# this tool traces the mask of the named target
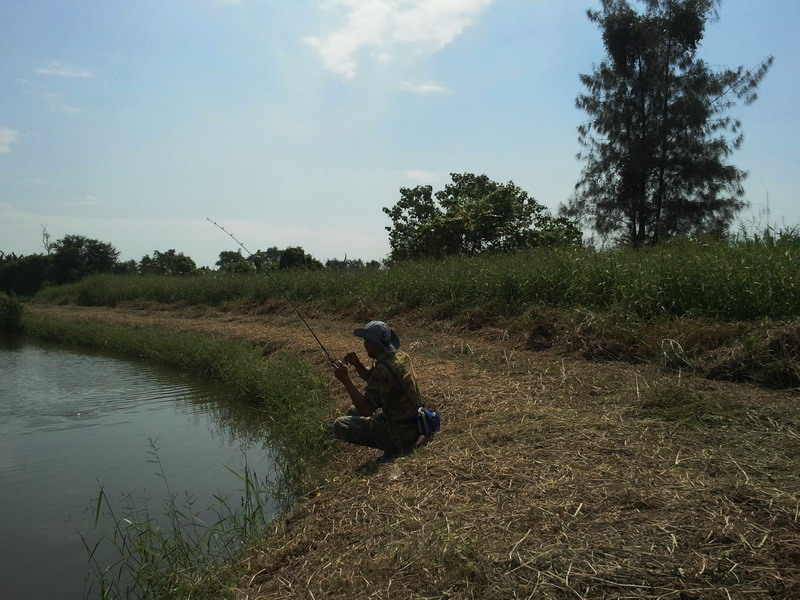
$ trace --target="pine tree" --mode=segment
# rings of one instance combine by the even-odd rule
[[[605,60],[580,79],[587,89],[575,102],[591,119],[579,127],[579,140],[584,150],[578,157],[586,163],[574,194],[562,213],[592,226],[600,235],[610,235],[635,246],[650,245],[678,233],[725,232],[737,212],[744,207],[742,181],[747,174],[726,161],[742,143],[741,122],[727,114],[737,100],[749,105],[756,99],[756,89],[774,60],[770,56],[752,71],[741,67],[715,72],[696,55],[708,22],[716,18],[719,0],[642,0],[643,12],[639,14],[627,0],[601,0],[601,11],[588,11],[588,17],[600,27],[606,52]]]

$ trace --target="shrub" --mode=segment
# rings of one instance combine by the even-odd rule
[[[22,327],[23,306],[19,300],[0,291],[0,333],[11,333],[20,331]]]

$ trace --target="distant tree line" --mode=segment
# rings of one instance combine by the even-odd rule
[[[375,260],[367,262],[357,259],[328,259],[324,264],[309,254],[300,246],[291,246],[282,250],[274,246],[262,251],[260,249],[249,256],[242,255],[241,250],[221,252],[216,265],[220,271],[238,273],[258,272],[271,269],[285,270],[290,269],[298,269],[317,270],[321,269],[338,270],[347,270],[368,268],[377,269],[381,267],[381,263]]]
[[[54,242],[43,226],[42,240],[45,253],[22,256],[0,252],[0,291],[25,296],[33,295],[45,285],[61,285],[75,282],[90,274],[103,273],[180,276],[189,276],[212,271],[206,267],[199,268],[191,257],[172,249],[164,251],[155,250],[151,255],[144,255],[140,261],[119,261],[119,252],[112,244],[78,235],[68,235]],[[299,245],[281,249],[273,247],[244,258],[240,251],[222,251],[216,264],[219,272],[232,273],[255,273],[270,269],[280,270],[293,269],[325,269],[336,270],[380,268],[381,262],[349,259],[330,259],[324,264],[310,255]]]
[[[36,254],[25,256],[10,255],[0,252],[0,291],[22,295],[32,295],[46,284],[58,285],[74,282],[91,273],[115,272],[123,272],[131,266],[118,261],[119,252],[110,244],[78,235],[68,235],[54,242],[50,242],[50,237],[44,230],[43,237],[46,254]]]

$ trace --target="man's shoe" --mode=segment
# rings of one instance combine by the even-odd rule
[[[393,452],[385,451],[383,455],[377,459],[377,462],[382,463],[391,462],[401,456],[401,453],[397,452]]]

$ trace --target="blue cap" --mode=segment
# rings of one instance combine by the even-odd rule
[[[396,352],[400,347],[400,342],[398,336],[391,330],[387,324],[381,321],[371,321],[363,328],[359,328],[353,331],[355,336],[374,342],[388,352]]]

